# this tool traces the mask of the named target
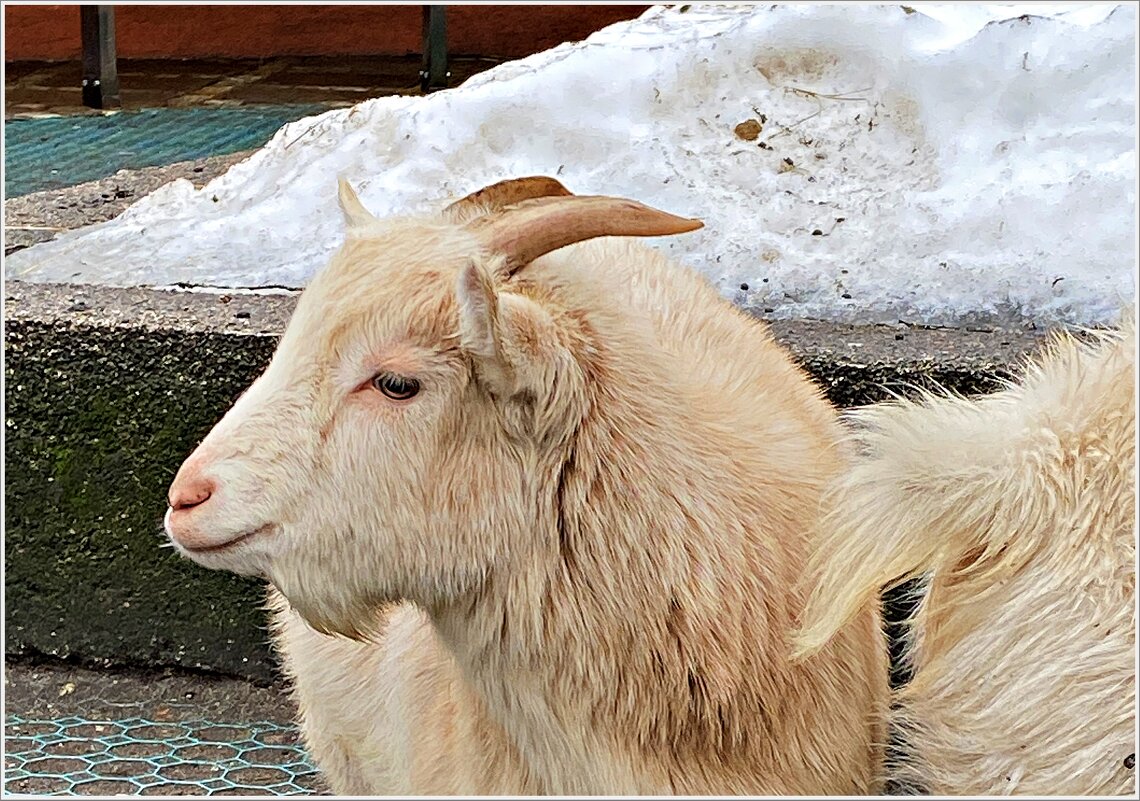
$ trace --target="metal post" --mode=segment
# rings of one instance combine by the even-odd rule
[[[422,91],[429,92],[447,87],[450,72],[447,67],[446,5],[423,5],[423,59],[420,74]]]
[[[80,5],[83,73],[82,84],[82,101],[85,106],[98,109],[115,109],[120,107],[120,91],[118,78],[114,18],[114,7],[110,5]]]

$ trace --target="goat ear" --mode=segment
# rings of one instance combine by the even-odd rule
[[[475,362],[478,377],[495,395],[508,396],[514,392],[514,372],[502,349],[499,327],[499,296],[492,276],[479,264],[472,260],[461,270],[457,285],[457,294],[459,310],[459,330],[461,347],[471,355]]]
[[[345,178],[341,177],[338,181],[338,201],[345,219],[345,224],[348,234],[364,229],[377,219],[366,209],[349,183]]]
[[[569,353],[558,324],[546,309],[534,300],[511,291],[499,291],[494,263],[485,266],[472,262],[461,271],[457,287],[461,347],[474,359],[477,380],[497,398],[506,399],[525,393],[545,408],[549,403],[561,404],[565,398],[556,398],[549,393],[561,385],[557,375],[568,365]],[[547,409],[546,420],[552,410]]]

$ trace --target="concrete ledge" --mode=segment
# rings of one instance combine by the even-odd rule
[[[260,583],[199,568],[159,547],[166,489],[182,460],[267,363],[297,298],[286,295],[231,295],[13,282],[6,284],[6,644],[9,655],[63,655],[88,664],[195,667],[267,682],[276,670],[267,645]],[[1042,332],[937,330],[882,326],[847,326],[805,321],[778,321],[772,328],[841,407],[882,400],[887,391],[936,384],[969,394],[990,391],[1039,340]]]

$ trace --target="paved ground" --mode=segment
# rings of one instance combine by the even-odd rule
[[[395,94],[419,94],[420,55],[390,56],[284,57],[264,59],[163,60],[147,59],[119,59],[118,70],[123,110],[164,107],[228,107],[257,104],[321,103],[331,107],[348,106],[369,98]],[[81,104],[81,63],[77,62],[10,62],[5,65],[5,119],[58,114],[102,114]],[[451,86],[502,61],[494,57],[450,57]]]
[[[56,663],[32,664],[8,661],[4,670],[5,714],[30,718],[45,718],[79,716],[94,719],[113,719],[119,717],[140,717],[160,721],[190,721],[198,719],[229,721],[265,720],[281,724],[291,723],[294,710],[283,683],[265,686],[242,680],[178,670],[128,671],[109,669],[95,670]]]

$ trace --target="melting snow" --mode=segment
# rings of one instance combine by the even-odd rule
[[[698,6],[653,8],[639,19],[611,26],[586,39],[494,68],[453,89],[424,97],[386,97],[285,125],[264,148],[200,190],[179,180],[143,199],[119,217],[12,255],[5,270],[10,278],[133,285],[302,286],[340,241],[334,179],[343,173],[375,214],[429,210],[502,177],[554,174],[576,193],[622,195],[707,222],[699,233],[649,241],[705,274],[728,298],[773,317],[804,317],[852,322],[907,321],[948,324],[1021,321],[1092,323],[1112,321],[1135,293],[1135,188],[1136,8],[1130,4],[993,6]]]

